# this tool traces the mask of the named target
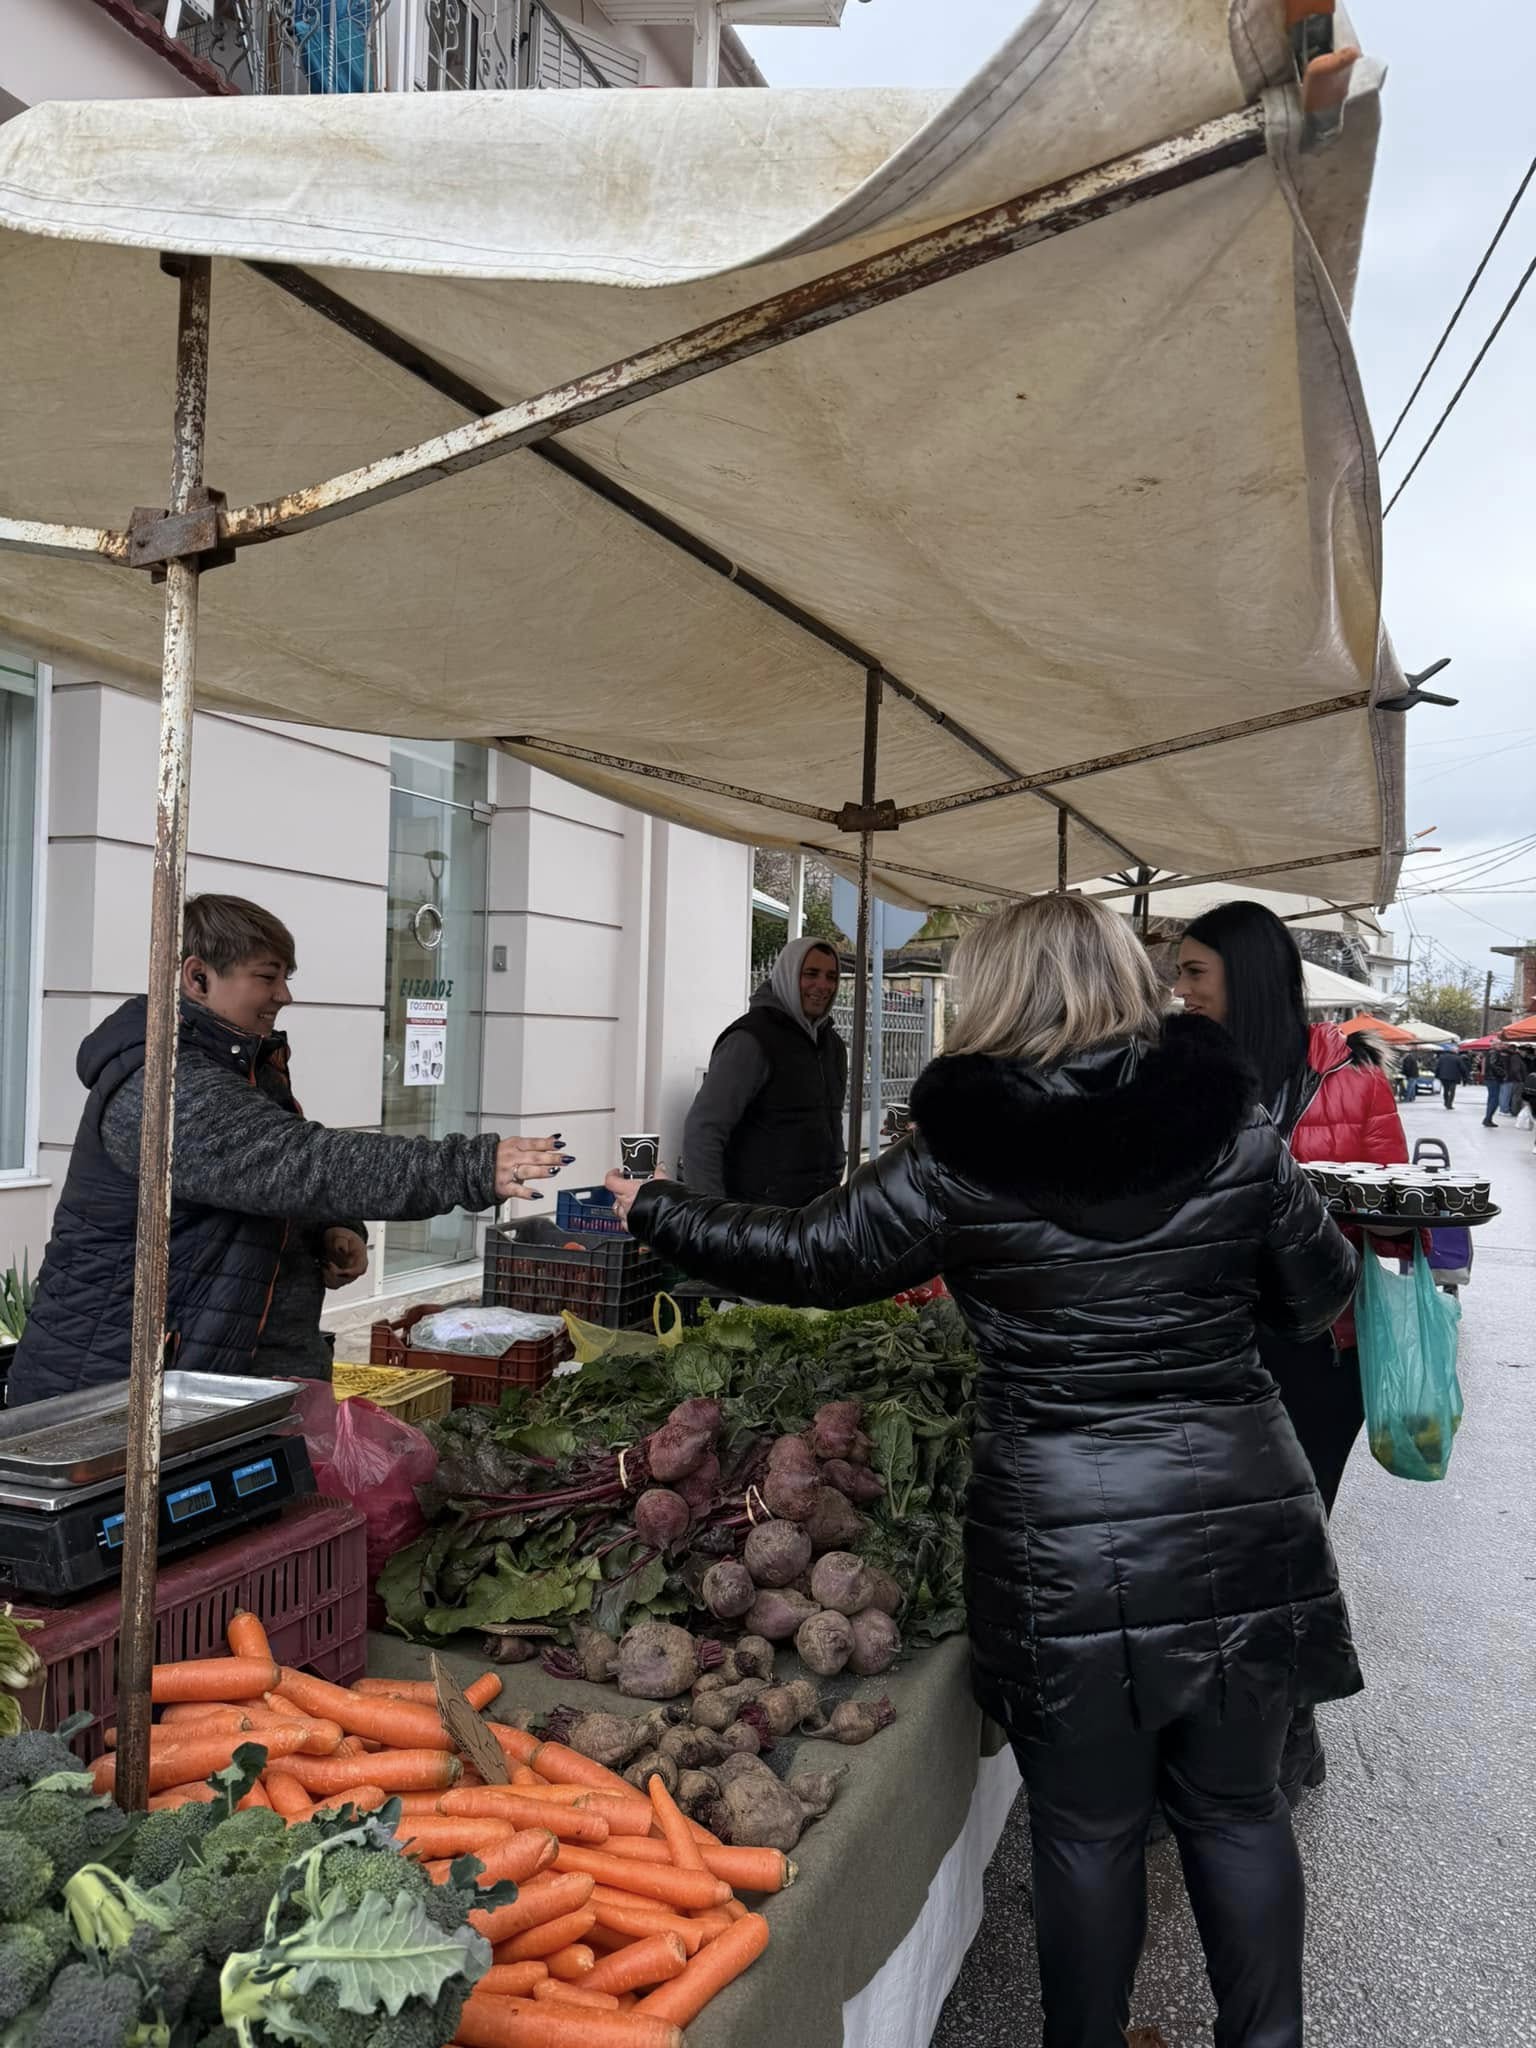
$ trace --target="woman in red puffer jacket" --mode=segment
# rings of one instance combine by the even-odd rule
[[[1189,924],[1181,944],[1176,992],[1188,1009],[1225,1026],[1259,1075],[1262,1098],[1299,1161],[1358,1161],[1387,1166],[1407,1161],[1409,1150],[1382,1051],[1363,1033],[1346,1038],[1335,1025],[1307,1023],[1301,955],[1288,928],[1267,908],[1249,900],[1221,905]],[[1365,1423],[1352,1314],[1346,1314],[1327,1337],[1301,1341],[1260,1330],[1260,1355],[1279,1388],[1298,1438],[1311,1464],[1325,1508],[1331,1513],[1351,1450]],[[1321,1741],[1309,1709],[1294,1720],[1282,1772],[1282,1786],[1294,1807],[1306,1786],[1321,1783],[1325,1770]]]

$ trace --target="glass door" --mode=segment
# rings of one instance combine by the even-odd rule
[[[401,742],[392,750],[383,1128],[390,1135],[433,1137],[480,1129],[488,832],[488,755],[479,747],[441,742]],[[385,1229],[384,1272],[391,1282],[414,1271],[469,1260],[476,1253],[475,1218],[461,1212],[418,1222],[389,1224]]]

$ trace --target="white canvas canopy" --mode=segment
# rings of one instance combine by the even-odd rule
[[[1422,1045],[1439,1046],[1458,1043],[1456,1034],[1414,1017],[1402,1017],[1395,1020],[1401,1029],[1412,1034],[1414,1041]]]
[[[826,322],[739,360],[557,429],[561,441],[471,468],[426,461],[432,487],[324,525],[295,501],[202,586],[198,700],[250,713],[386,732],[517,742],[544,765],[668,818],[758,843],[814,847],[850,869],[869,669],[882,679],[876,797],[904,808],[1029,774],[1042,786],[876,835],[880,893],[919,905],[1002,895],[1120,872],[1196,877],[1284,870],[1334,902],[1388,898],[1400,847],[1401,719],[1367,707],[1402,686],[1380,632],[1379,494],[1346,322],[1376,139],[1377,75],[1360,66],[1338,143],[1308,155],[1280,0],[1044,0],[966,91],[466,93],[41,105],[0,130],[0,516],[87,528],[56,557],[0,552],[0,634],[147,688],[160,678],[161,599],[146,575],[86,557],[138,507],[165,504],[177,297],[156,264],[163,249],[213,257],[207,476],[235,508],[261,504],[862,262],[901,267],[912,239],[1020,199],[1046,238]],[[1079,174],[1144,151],[1140,182]],[[1250,734],[1185,752],[1188,739],[1254,720]]]
[[[1303,961],[1305,1001],[1310,1008],[1335,1008],[1349,1005],[1353,1012],[1383,1016],[1390,1020],[1394,1011],[1403,1007],[1404,999],[1384,993],[1368,983],[1364,983],[1309,961]]]

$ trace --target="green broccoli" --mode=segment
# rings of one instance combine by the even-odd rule
[[[400,1894],[421,1898],[434,1888],[420,1864],[392,1847],[378,1849],[359,1844],[348,1844],[325,1856],[322,1879],[327,1890],[339,1890],[351,1906],[358,1907],[368,1893],[379,1893],[386,1901]]]
[[[23,1920],[46,1900],[52,1887],[52,1864],[41,1849],[21,1835],[0,1833],[0,1921]]]
[[[322,1980],[293,2001],[281,2024],[305,2029],[305,2038],[329,2048],[441,2048],[442,2042],[451,2040],[468,1994],[468,1985],[449,1985],[434,2003],[419,1997],[409,1999],[395,2016],[376,2010],[361,2014],[343,2007],[337,1987]],[[277,2038],[261,2028],[244,2038],[266,2048],[268,2040]]]
[[[69,1923],[62,1913],[46,1908],[0,1930],[0,2022],[12,2022],[42,1995],[72,1947]]]
[[[141,1990],[132,1978],[125,1975],[102,1975],[88,1963],[69,1962],[57,1975],[31,2038],[29,2048],[126,2048],[140,2038]]]
[[[51,1861],[54,1886],[61,1886],[76,1872],[105,1855],[130,1824],[124,1814],[109,1800],[95,1795],[88,1776],[78,1776],[72,1788],[47,1783],[0,1801],[0,1833],[15,1834],[33,1843]]]
[[[46,1778],[63,1773],[80,1774],[83,1768],[79,1758],[59,1736],[41,1731],[26,1730],[0,1741],[0,1793],[25,1789]]]
[[[218,1804],[190,1802],[179,1807],[152,1813],[145,1819],[134,1837],[129,1872],[136,1883],[149,1890],[175,1875],[192,1857],[221,1819]]]
[[[218,1962],[234,1952],[258,1943],[279,1878],[293,1858],[293,1845],[280,1817],[265,1809],[250,1809],[230,1816],[211,1831],[177,1881],[184,1924],[210,1958]]]

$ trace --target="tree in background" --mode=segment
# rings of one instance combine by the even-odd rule
[[[1411,985],[1408,994],[1409,1009],[1412,1016],[1444,1030],[1454,1032],[1459,1039],[1480,1035],[1483,1015],[1483,990],[1472,973],[1466,973],[1457,979],[1446,981],[1421,981]]]
[[[851,943],[835,924],[831,914],[832,871],[822,863],[807,859],[805,873],[804,934],[822,939],[844,952]],[[785,921],[755,910],[752,922],[752,964],[754,976],[766,974],[786,942]],[[791,855],[773,850],[756,849],[754,855],[754,887],[781,901],[788,901],[791,884]]]

